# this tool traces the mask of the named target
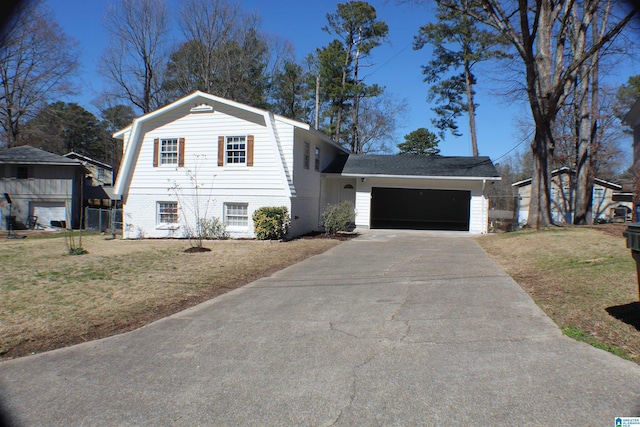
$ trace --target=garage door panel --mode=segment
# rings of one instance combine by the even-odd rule
[[[471,195],[469,191],[393,188],[373,187],[372,191],[371,210],[371,228],[380,228],[423,229],[453,230],[469,231],[469,211]]]
[[[32,202],[30,207],[31,211],[31,215],[37,218],[37,222],[39,226],[47,227],[51,226],[52,221],[58,223],[66,223],[66,211],[65,202]]]

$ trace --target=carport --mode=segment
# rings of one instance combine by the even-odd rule
[[[355,178],[356,186],[355,202],[356,212],[356,226],[360,228],[468,231],[472,233],[487,233],[489,203],[485,194],[487,186],[501,179],[489,157],[464,157],[384,155],[346,155],[337,159],[324,170],[325,180],[341,178]]]

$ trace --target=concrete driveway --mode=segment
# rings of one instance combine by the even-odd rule
[[[640,368],[634,364],[563,336],[513,280],[494,264],[474,241],[465,235],[448,233],[371,231],[363,236],[240,289],[130,333],[0,364],[0,385],[6,406],[23,426],[232,426],[519,425],[570,425],[613,426],[615,416],[640,416]]]

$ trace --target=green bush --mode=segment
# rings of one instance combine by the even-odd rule
[[[323,221],[326,234],[333,235],[341,231],[346,231],[353,224],[355,217],[355,213],[354,204],[349,201],[343,201],[339,203],[327,205],[322,214]]]
[[[225,224],[220,219],[216,217],[210,218],[200,218],[198,221],[198,234],[202,239],[209,240],[225,239],[229,237],[228,236]]]
[[[280,207],[263,207],[258,209],[254,212],[252,217],[254,225],[254,232],[258,240],[274,240],[281,239],[287,234],[290,223],[290,218],[287,207],[282,206]]]

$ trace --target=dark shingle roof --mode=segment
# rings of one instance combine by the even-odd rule
[[[21,146],[0,150],[0,163],[5,164],[45,164],[68,165],[80,165],[79,161],[45,151],[31,146],[25,145],[26,146]]]
[[[489,157],[473,157],[421,156],[397,155],[351,155],[338,156],[323,172],[327,173],[340,173],[346,175],[375,175],[398,176],[422,176],[465,177],[473,178],[478,177],[499,177],[499,174]]]

